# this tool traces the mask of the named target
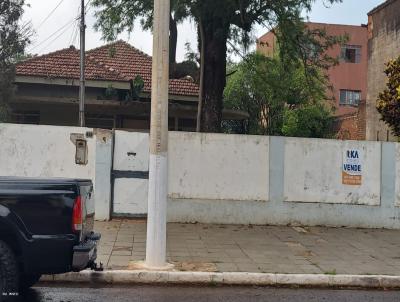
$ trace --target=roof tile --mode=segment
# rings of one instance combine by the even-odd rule
[[[124,41],[119,41],[87,51],[86,56],[85,76],[87,80],[118,81],[122,81],[126,82],[140,75],[144,81],[144,92],[151,92],[152,58]],[[16,71],[17,75],[24,76],[35,76],[51,78],[58,78],[79,79],[80,75],[79,54],[79,50],[72,47],[44,55],[32,58],[17,64]],[[171,79],[169,83],[169,93],[174,95],[193,96],[198,96],[198,85],[187,80],[181,79]]]

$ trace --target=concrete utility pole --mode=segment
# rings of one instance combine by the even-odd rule
[[[150,150],[149,167],[148,215],[147,226],[146,266],[152,268],[164,268],[167,266],[166,259],[166,219],[167,203],[168,183],[167,179],[168,173],[168,98],[169,70],[169,29],[170,7],[170,0],[154,0],[153,43],[151,108]]]
[[[80,128],[85,126],[85,31],[86,27],[85,22],[85,9],[84,0],[81,0],[81,13],[80,36],[80,82],[79,105],[79,124]]]

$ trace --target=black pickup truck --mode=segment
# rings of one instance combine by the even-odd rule
[[[100,235],[93,232],[94,220],[94,209],[93,186],[91,180],[63,179],[52,179],[0,177],[0,302],[4,296],[13,295],[37,282],[42,274],[56,274],[74,271],[80,271],[87,268],[96,268],[95,260],[97,256],[97,245]]]

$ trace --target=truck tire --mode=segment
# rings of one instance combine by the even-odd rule
[[[38,282],[41,276],[41,274],[21,274],[20,279],[19,285],[20,291],[25,291],[31,287]]]
[[[18,295],[19,283],[19,270],[15,255],[10,247],[4,242],[0,240],[0,292],[1,296],[0,297],[0,301],[7,301]]]

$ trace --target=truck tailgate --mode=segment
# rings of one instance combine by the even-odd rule
[[[93,186],[88,183],[79,183],[80,188],[79,189],[82,202],[82,230],[81,240],[84,241],[87,237],[89,235],[93,232],[94,224],[95,204],[93,190]]]

